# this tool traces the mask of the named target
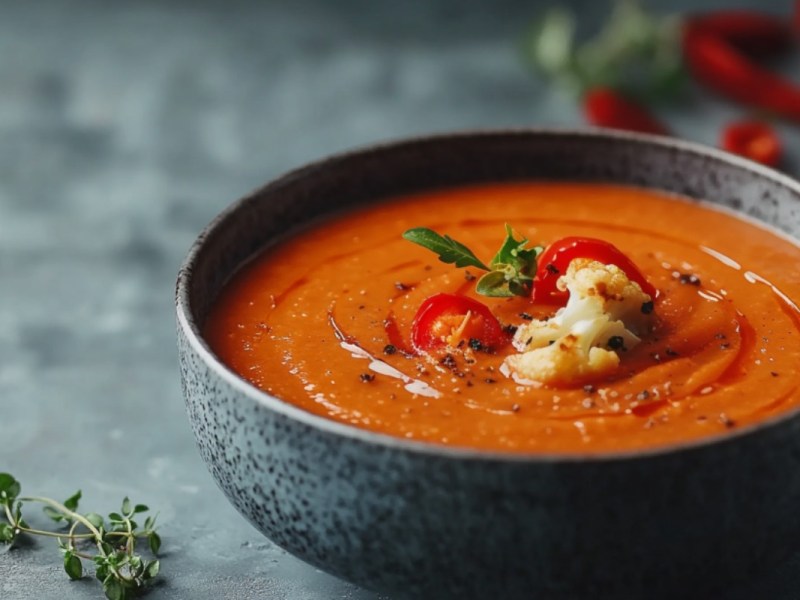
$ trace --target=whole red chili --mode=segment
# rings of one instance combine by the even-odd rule
[[[459,341],[470,342],[475,339],[475,345],[488,349],[495,349],[505,344],[509,337],[487,306],[478,301],[468,297],[443,293],[439,293],[428,298],[421,304],[413,320],[411,336],[414,348],[419,351],[426,351],[447,345],[456,346]]]
[[[669,135],[669,129],[647,110],[647,109],[616,91],[610,88],[600,87],[589,90],[583,98],[583,107],[586,118],[593,125],[637,132]]]
[[[777,166],[780,162],[782,154],[782,145],[779,137],[774,129],[770,125],[759,121],[747,120],[732,123],[725,127],[722,134],[721,145],[724,149],[768,166]]]
[[[571,261],[576,258],[588,258],[604,264],[613,264],[620,268],[631,281],[638,283],[642,290],[652,298],[656,297],[656,289],[652,286],[634,263],[621,251],[609,242],[593,238],[579,237],[565,237],[549,245],[537,259],[538,266],[533,285],[533,300],[537,302],[556,303],[563,303],[568,299],[569,293],[558,289],[556,283],[559,277],[565,273]]]
[[[708,35],[714,35],[721,38],[740,52],[753,56],[772,56],[784,52],[790,48],[793,42],[793,32],[789,22],[784,18],[756,11],[740,10],[727,10],[700,14],[691,18],[690,26],[696,30],[700,30]]]
[[[690,19],[685,25],[683,39],[683,49],[686,62],[697,81],[719,93],[737,101],[775,113],[800,122],[800,87],[788,80],[761,67],[740,51],[729,41],[700,22]]]

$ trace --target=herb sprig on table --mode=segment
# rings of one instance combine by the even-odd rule
[[[506,237],[501,247],[492,259],[488,266],[463,244],[446,235],[441,235],[431,229],[422,227],[409,229],[403,233],[403,238],[436,253],[440,261],[460,267],[474,267],[487,272],[477,281],[476,292],[486,296],[495,297],[530,296],[533,284],[533,278],[537,268],[537,257],[544,249],[540,246],[525,248],[529,242],[526,238],[516,239],[512,228],[506,223]]]
[[[119,512],[111,512],[105,517],[97,513],[78,513],[81,490],[61,502],[41,496],[22,496],[20,483],[9,473],[0,473],[0,539],[0,543],[12,545],[22,534],[55,538],[62,554],[64,568],[70,579],[75,580],[84,577],[84,560],[94,563],[95,576],[102,584],[106,597],[110,600],[127,600],[159,574],[160,562],[156,558],[146,559],[136,552],[138,540],[146,540],[153,558],[157,555],[162,542],[155,528],[156,516],[147,516],[141,527],[134,519],[150,511],[144,504],[134,504],[126,497],[123,501]],[[28,524],[22,514],[24,506],[39,503],[46,516],[63,527],[60,531],[35,529]]]

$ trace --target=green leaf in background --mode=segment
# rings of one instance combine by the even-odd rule
[[[134,514],[145,512],[149,510],[149,506],[142,504],[136,504],[133,510]]]
[[[574,93],[582,94],[594,87],[611,87],[636,99],[659,102],[672,100],[683,91],[686,78],[680,42],[681,36],[680,20],[673,16],[655,16],[645,11],[637,0],[616,0],[604,27],[593,37],[579,43],[575,43],[575,17],[566,7],[551,8],[540,17],[529,31],[524,43],[525,55],[538,71],[553,80],[557,85]]]
[[[562,7],[556,7],[548,10],[532,25],[528,34],[525,39],[525,50],[528,57],[535,68],[548,75],[560,75],[569,69],[572,56],[575,30],[575,19],[572,12]]]
[[[121,508],[121,513],[126,516],[130,516],[132,514],[132,510],[131,503],[128,497],[126,496],[123,500]]]

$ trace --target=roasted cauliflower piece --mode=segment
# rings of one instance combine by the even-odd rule
[[[575,259],[570,264],[565,275],[558,280],[558,287],[570,293],[568,304],[548,320],[535,320],[518,328],[513,344],[522,353],[507,357],[505,363],[506,369],[519,379],[550,385],[568,385],[612,373],[619,365],[619,353],[632,348],[641,341],[638,336],[650,330],[653,310],[652,298],[643,292],[638,284],[631,281],[620,268],[588,259]]]

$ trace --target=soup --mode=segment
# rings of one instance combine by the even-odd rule
[[[800,312],[791,298],[800,298],[800,248],[766,229],[706,205],[643,189],[600,184],[511,183],[432,191],[376,203],[300,232],[250,261],[225,287],[206,321],[204,333],[212,349],[227,366],[258,388],[306,410],[350,425],[408,439],[488,450],[534,453],[585,453],[649,448],[712,436],[762,420],[797,406],[800,396],[795,368],[800,360]],[[501,244],[504,224],[543,247],[566,236],[584,236],[609,241],[631,259],[658,292],[653,299],[653,326],[635,347],[621,354],[618,368],[601,376],[550,385],[526,381],[503,368],[519,350],[509,343],[486,349],[469,343],[428,354],[412,344],[412,328],[419,308],[432,295],[447,293],[480,300],[508,332],[553,315],[558,307],[526,297],[488,298],[475,293],[476,268],[458,269],[401,237],[407,229],[424,226],[454,237],[487,262]]]

